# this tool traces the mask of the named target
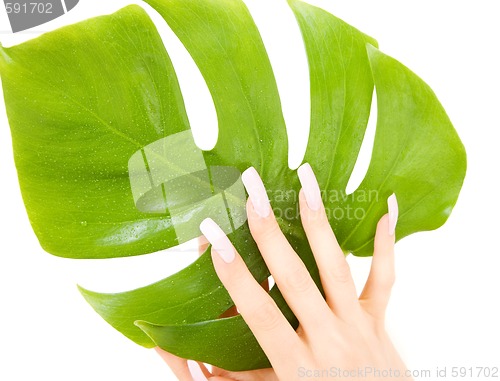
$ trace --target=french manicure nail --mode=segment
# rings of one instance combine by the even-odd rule
[[[299,179],[303,189],[306,200],[308,206],[311,210],[316,211],[320,209],[322,203],[320,190],[319,185],[310,164],[306,163],[299,167],[297,171]]]
[[[200,225],[200,229],[203,234],[210,243],[212,247],[226,263],[230,263],[234,260],[235,256],[235,252],[233,247],[231,243],[226,235],[220,227],[210,218],[207,218],[202,221]]]
[[[208,380],[202,371],[199,365],[196,361],[190,360],[188,360],[187,363],[189,371],[193,380],[194,381],[208,381]]]
[[[266,218],[270,215],[271,209],[270,203],[263,183],[259,175],[253,166],[243,172],[242,177],[242,181],[248,193],[253,206],[256,213],[262,218]]]
[[[388,198],[387,203],[388,203],[389,221],[389,233],[391,236],[395,234],[395,230],[398,218],[398,204],[397,199],[395,194],[394,193]]]

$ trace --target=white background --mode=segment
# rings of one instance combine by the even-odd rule
[[[326,9],[377,39],[382,50],[400,60],[427,81],[438,95],[459,132],[468,152],[468,173],[459,201],[448,223],[438,231],[415,234],[397,244],[397,280],[389,312],[388,329],[410,369],[432,369],[457,366],[500,366],[499,295],[500,291],[498,234],[500,209],[498,202],[498,167],[500,163],[500,125],[498,117],[500,98],[498,1],[425,0],[407,1],[316,0],[310,2]],[[0,380],[174,380],[173,376],[153,351],[137,346],[107,325],[80,297],[75,284],[102,291],[119,291],[137,287],[165,277],[186,265],[196,257],[194,252],[164,252],[133,258],[98,261],[79,261],[56,258],[42,251],[29,224],[18,187],[8,123],[1,93],[0,96]],[[247,0],[248,5],[260,29],[275,71],[290,134],[292,166],[298,166],[304,149],[309,115],[307,65],[297,25],[284,0]],[[215,143],[215,116],[208,92],[193,63],[163,20],[148,5],[143,5],[155,21],[177,70],[198,145],[208,149]],[[6,47],[33,38],[43,32],[93,16],[113,12],[131,1],[81,0],[79,5],[65,16],[30,31],[12,35],[4,9],[0,6],[0,40]],[[366,276],[370,260],[349,257],[359,288]],[[362,178],[371,151],[368,137],[350,187]],[[372,137],[375,118],[373,114],[368,135]],[[202,136],[199,127],[211,132]]]

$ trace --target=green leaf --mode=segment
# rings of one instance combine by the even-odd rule
[[[366,42],[376,46],[378,42],[329,13],[300,1],[289,1],[299,24],[304,40],[309,63],[311,95],[311,112],[310,135],[304,161],[312,164],[314,168],[324,168],[316,175],[323,190],[345,191],[349,179],[358,155],[368,121],[374,85],[366,49]],[[326,149],[318,149],[318,147],[329,147]]]
[[[122,293],[106,294],[94,292],[79,287],[80,291],[89,304],[110,324],[129,338],[139,344],[148,347],[152,347],[156,345],[144,332],[135,325],[136,320],[145,320],[154,322],[158,324],[174,324],[180,327],[206,320],[213,320],[234,305],[227,292],[220,282],[214,270],[210,254],[210,248],[194,263],[177,273],[160,281],[142,288]],[[252,270],[254,277],[260,282],[268,278],[269,274],[260,255],[253,253],[259,253],[254,241],[244,242],[235,241],[235,247],[241,247],[239,251],[247,264]],[[239,236],[245,236],[249,234],[247,224],[238,229]]]
[[[297,197],[300,186],[296,176],[287,166],[287,138],[275,79],[262,40],[248,10],[240,0],[147,0],[165,19],[196,62],[214,99],[219,125],[219,137],[215,149],[204,153],[194,146],[175,72],[154,26],[141,7],[129,6],[114,14],[93,19],[58,30],[12,48],[0,48],[0,70],[22,193],[31,223],[43,247],[52,254],[75,258],[104,258],[143,254],[170,247],[199,235],[198,222],[209,215],[221,224],[259,283],[270,275],[245,224],[244,205],[246,197],[238,174],[253,165],[262,175],[280,226],[321,289],[317,269],[297,214]],[[305,158],[313,167],[320,183],[331,224],[344,251],[363,256],[372,254],[374,229],[379,218],[386,212],[385,198],[395,191],[400,205],[397,239],[414,232],[438,228],[446,221],[458,197],[466,169],[465,149],[433,91],[408,68],[377,50],[375,41],[327,12],[296,0],[289,1],[301,29],[309,64],[311,84],[311,131]],[[173,276],[136,290],[111,295],[80,289],[84,297],[109,324],[139,344],[149,347],[157,345],[175,354],[237,371],[269,366],[269,362],[241,317],[218,319],[233,303],[215,274],[208,251],[194,263]],[[358,155],[368,121],[374,85],[377,94],[378,121],[371,163],[363,182],[351,196],[344,192]],[[298,323],[276,287],[269,292],[294,328]]]
[[[208,164],[233,166],[243,171],[251,165],[256,167],[264,180],[275,181],[288,171],[287,160],[287,137],[278,92],[271,65],[258,30],[247,8],[242,1],[228,0],[189,1],[179,0],[144,0],[161,14],[192,56],[203,76],[212,96],[217,114],[219,131],[216,145],[212,151],[204,153]]]
[[[365,195],[374,190],[384,199],[393,192],[397,193],[400,212],[396,231],[398,240],[414,232],[435,229],[444,224],[457,200],[466,172],[466,157],[465,150],[445,111],[430,87],[411,71],[394,59],[384,54],[372,46],[367,46],[377,93],[378,115],[377,126],[372,157],[366,176],[354,194],[354,199],[359,195]],[[385,207],[380,203],[372,202],[366,210],[366,215],[364,219],[338,226],[338,236],[344,249],[365,256],[372,255],[374,228]],[[364,203],[358,202],[351,204],[353,208]],[[362,232],[368,232],[369,236],[363,236]]]
[[[56,255],[75,258],[102,258],[134,255],[157,251],[178,243],[168,215],[155,215],[139,212],[131,197],[127,160],[138,150],[160,138],[189,128],[182,98],[173,67],[153,23],[139,6],[130,6],[113,15],[100,17],[60,29],[12,48],[3,48],[0,70],[8,116],[13,140],[15,160],[24,201],[33,228],[44,250]]]

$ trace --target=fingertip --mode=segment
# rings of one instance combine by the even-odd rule
[[[303,188],[302,187],[299,191],[299,204],[301,212],[301,214],[310,210],[308,207],[306,198],[305,193]]]
[[[171,361],[176,359],[177,357],[164,350],[158,346],[154,347],[154,349],[157,353],[167,364]]]
[[[264,184],[258,173],[254,167],[250,167],[242,173],[241,179],[249,196],[249,198],[253,206],[254,210],[260,217],[265,218],[269,216],[272,211],[270,203]]]
[[[200,235],[197,240],[198,248],[198,253],[200,256],[205,253],[207,249],[210,244],[209,242],[204,235]]]
[[[390,214],[386,214],[379,220],[375,237],[373,259],[374,270],[378,273],[383,273],[385,277],[392,279],[394,278],[394,256],[395,236],[390,234],[388,227],[390,218]]]
[[[246,204],[247,221],[251,232],[252,234],[258,230],[262,225],[262,221],[260,221],[261,219],[265,221],[265,219],[262,219],[256,212],[253,205],[252,201],[248,197]]]
[[[308,215],[309,209],[307,206],[307,202],[305,197],[304,190],[301,188],[299,191],[299,204],[300,216],[302,220],[303,224],[306,219],[304,218]]]
[[[164,350],[159,347],[155,347],[154,349],[179,380],[186,380],[191,378],[187,363],[185,359],[176,356]]]
[[[377,244],[377,242],[390,242],[394,243],[395,241],[395,235],[391,233],[390,221],[390,217],[389,213],[385,213],[380,219],[377,224],[376,232],[375,237],[375,244]]]
[[[263,217],[258,214],[254,207],[253,203],[249,199],[247,202],[247,213],[248,223],[252,236],[257,244],[258,244],[264,240],[271,239],[275,239],[281,235],[282,233],[275,216],[272,211],[267,217]]]
[[[166,353],[167,355],[168,353],[164,351],[164,350],[157,346],[158,347],[154,347],[155,352],[161,357],[162,357],[163,360]]]
[[[256,212],[252,202],[250,198],[248,198],[246,202],[246,208],[247,216],[249,223],[252,222],[261,218]]]
[[[392,194],[392,195],[388,197],[387,201],[388,207],[388,228],[390,236],[395,234],[396,225],[398,220],[399,210],[397,198],[395,193]]]
[[[309,163],[305,163],[298,168],[297,172],[307,204],[308,208],[314,211],[318,211],[322,207],[321,191],[317,180],[312,168]]]
[[[196,361],[192,360],[187,360],[187,365],[193,381],[208,381],[208,379],[204,373],[201,367]]]
[[[215,252],[228,264],[234,260],[236,254],[233,246],[229,239],[225,233],[220,227],[217,223],[210,218],[205,218],[201,223],[199,228],[202,233],[212,246],[212,254]]]
[[[386,278],[388,283],[394,283],[395,272],[394,265],[394,254],[395,236],[390,234],[389,227],[390,214],[386,214],[378,221],[377,230],[374,243],[373,265],[373,269],[377,278],[382,279]]]
[[[394,253],[395,235],[390,233],[390,212],[382,216],[378,222],[374,242],[374,252],[370,272],[364,290],[359,298],[365,302],[365,308],[373,315],[383,319],[389,301],[392,288],[395,282],[395,258]]]
[[[379,234],[383,233],[384,229],[387,234],[389,233],[388,226],[389,218],[389,214],[387,213],[380,218],[377,224],[377,233]]]
[[[336,250],[340,250],[336,237],[331,227],[325,207],[321,203],[320,210],[315,211],[309,208],[305,192],[302,188],[299,192],[299,204],[301,221],[305,231],[313,240],[321,237],[321,242],[326,237],[333,237],[333,248]],[[313,244],[311,240],[309,244]],[[316,238],[313,238],[313,233]]]

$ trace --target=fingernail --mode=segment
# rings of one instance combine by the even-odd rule
[[[243,172],[242,177],[242,181],[248,193],[254,209],[259,216],[263,218],[267,218],[271,212],[271,208],[269,200],[263,183],[259,175],[253,166]]]
[[[193,380],[194,381],[208,381],[208,380],[205,376],[199,365],[196,361],[190,360],[188,360],[187,363],[189,371]]]
[[[210,243],[212,245],[212,249],[216,251],[223,260],[223,262],[230,263],[234,260],[235,256],[235,252],[233,247],[231,243],[226,235],[218,225],[210,218],[206,218],[206,219],[202,221],[200,225],[200,229],[203,234]]]
[[[302,186],[308,207],[312,210],[315,211],[319,210],[322,204],[320,188],[311,166],[307,162],[299,167],[297,171],[300,182]]]
[[[389,233],[391,236],[395,234],[395,230],[398,218],[398,204],[397,199],[395,194],[394,193],[388,198],[387,203],[388,203],[389,221]]]

